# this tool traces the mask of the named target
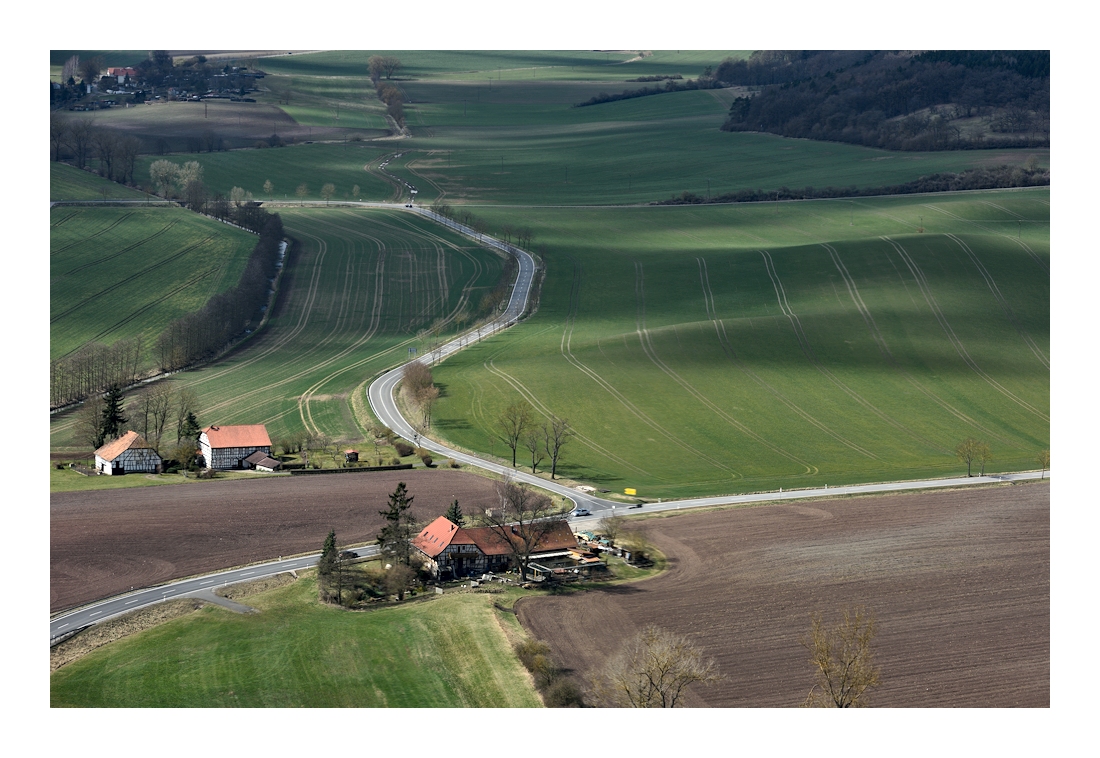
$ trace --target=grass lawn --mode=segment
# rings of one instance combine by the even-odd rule
[[[243,471],[234,471],[218,472],[215,480],[199,480],[193,473],[186,476],[180,473],[174,474],[130,474],[122,476],[85,476],[68,468],[58,469],[51,463],[50,472],[50,493],[61,492],[127,488],[179,484],[201,484],[207,481],[218,481],[230,479],[246,479],[276,476],[286,476],[290,474],[271,474]]]
[[[240,616],[215,606],[114,643],[56,671],[51,677],[51,707],[539,707],[541,702],[511,650],[491,606],[492,596],[454,594],[354,613],[318,604],[315,579],[306,577],[293,584],[243,599],[262,613]]]

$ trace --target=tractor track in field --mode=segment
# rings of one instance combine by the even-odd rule
[[[503,350],[496,353],[482,364],[491,373],[499,377],[511,386],[519,394],[532,405],[535,410],[548,419],[553,418],[556,414],[537,397],[528,387],[518,380],[495,366],[494,360]],[[652,476],[649,472],[634,465],[603,447],[587,436],[573,429],[573,437],[579,442],[599,454],[644,476]],[[543,331],[548,331],[556,327],[551,326]]]
[[[696,257],[707,315],[714,327],[719,343],[728,359],[747,376],[790,410],[813,426],[842,444],[863,455],[874,458],[870,452],[848,440],[814,417],[791,400],[782,392],[774,387],[753,371],[740,359],[729,338],[723,320],[718,317],[705,258]],[[809,468],[809,464],[777,446],[772,445],[773,451],[793,461]]]
[[[659,434],[675,444],[698,453],[694,448],[681,440],[647,415],[609,382],[574,356],[571,350],[571,340],[579,304],[580,276],[583,270],[574,258],[574,287],[571,293],[570,311],[562,338],[561,349],[562,354],[569,363],[587,376],[619,402],[626,410]],[[708,461],[713,460],[699,452],[700,457]],[[725,468],[719,464],[719,468]]]
[[[51,318],[51,324],[103,296],[135,280],[183,257],[214,238],[212,234],[173,255],[163,259],[129,276],[117,281],[111,285],[91,295]]]
[[[67,271],[61,276],[69,276],[90,268],[100,265],[131,251],[166,233],[179,222],[177,220],[173,220],[163,228],[145,238],[131,244],[121,249],[110,255],[100,258]]]
[[[776,293],[779,307],[790,323],[805,357],[822,375],[859,405],[887,424],[904,433],[933,450],[940,450],[941,446],[919,434],[905,425],[897,421],[867,400],[837,377],[832,371],[825,367],[817,357],[797,315],[790,306],[784,287],[769,252],[765,250],[760,250],[768,276],[771,280]]]
[[[830,245],[822,243],[828,252],[843,280],[854,305],[860,313],[875,343],[886,362],[924,396],[956,418],[1007,445],[1009,441],[994,431],[983,425],[947,402],[916,380],[909,371],[902,367],[890,350],[871,313],[860,295],[857,285],[841,259],[838,252]],[[953,452],[941,447],[939,449],[947,455]]]
[[[1034,414],[1048,423],[1050,422],[1049,416],[1017,396],[984,371],[969,354],[962,342],[957,336],[939,306],[922,271],[903,246],[884,235],[882,239],[892,246],[897,254],[909,269],[928,305],[952,345],[965,364],[988,384],[1007,398],[1026,410]]]
[[[974,226],[993,235],[1008,239],[1020,247],[1049,275],[1050,271],[1049,264],[1021,239],[973,220],[965,218],[933,204],[921,204],[925,207],[954,219]],[[1013,215],[1019,216],[1003,207],[990,203],[985,203]]]
[[[87,345],[94,342],[129,323],[146,312],[174,296],[217,273],[223,267],[217,266],[192,277],[185,282],[154,301],[150,302],[94,335],[83,344],[69,351],[59,358],[63,358],[73,354]]]
[[[953,234],[945,234],[948,238],[956,242],[968,256],[983,278],[991,292],[1004,312],[1006,317],[1017,331],[1021,338],[1044,367],[1049,371],[1050,363],[1047,357],[1034,341],[1030,335],[1023,327],[1007,300],[1003,295],[992,276],[969,246],[960,238]]]
[[[783,454],[778,448],[734,418],[673,370],[658,356],[646,326],[645,313],[644,268],[642,262],[634,261],[635,273],[636,330],[643,352],[654,365],[706,408],[742,433],[775,452]],[[706,454],[685,443],[681,443],[714,466],[730,473],[736,480],[744,476]],[[810,465],[804,462],[799,462],[807,468],[806,474],[811,474]],[[793,458],[787,453],[788,460]]]
[[[56,250],[51,250],[51,256],[65,251],[71,248],[100,236],[114,229],[125,220],[134,214],[132,212],[128,212],[119,217],[112,223],[100,230],[86,237],[83,237]],[[65,220],[72,217],[68,216]]]

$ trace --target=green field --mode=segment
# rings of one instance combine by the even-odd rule
[[[61,206],[50,210],[50,354],[52,360],[70,354],[89,342],[112,343],[119,339],[141,336],[148,352],[162,329],[171,321],[200,308],[212,295],[235,286],[256,242],[257,236],[178,208],[105,208]]]
[[[296,201],[295,188],[305,182],[309,199],[318,201],[323,183],[335,184],[335,199],[343,199],[358,184],[364,200],[395,200],[392,184],[376,171],[383,155],[403,154],[387,170],[419,188],[418,201],[502,205],[602,205],[650,203],[689,191],[705,197],[740,190],[818,187],[878,187],[911,181],[928,174],[1009,163],[1022,164],[1033,154],[1044,164],[1050,159],[1048,150],[921,152],[895,153],[849,145],[787,139],[771,135],[719,132],[728,104],[728,94],[715,91],[682,92],[573,109],[565,102],[513,102],[510,98],[469,104],[464,118],[461,85],[423,84],[425,98],[406,110],[414,138],[395,141],[300,145],[276,149],[172,155],[173,162],[199,161],[209,190],[227,195],[234,185],[250,191],[257,200]],[[148,183],[149,165],[157,156],[140,158],[135,173],[138,181]],[[276,186],[270,198],[262,188],[268,179]],[[517,99],[532,85],[514,85]]]
[[[560,471],[567,477],[613,490],[636,486],[640,496],[658,498],[952,475],[960,472],[953,447],[967,435],[987,440],[995,455],[991,471],[1032,469],[1036,452],[1049,446],[1049,193],[1048,189],[954,195],[700,207],[526,210],[522,215],[544,245],[547,274],[538,314],[509,332],[457,355],[434,371],[446,392],[434,411],[436,432],[466,448],[504,456],[503,444],[493,440],[495,420],[508,403],[525,398],[538,412],[570,418],[578,433]],[[492,223],[516,217],[506,209],[481,211]]]
[[[170,382],[193,388],[201,399],[201,424],[265,423],[273,439],[304,431],[323,432],[334,439],[363,440],[369,420],[364,394],[366,380],[380,370],[408,358],[409,348],[426,349],[419,332],[464,310],[474,312],[483,294],[497,285],[503,259],[427,221],[396,211],[291,208],[282,213],[287,233],[302,242],[292,253],[280,287],[280,302],[267,327],[241,349],[212,366],[176,374]],[[74,420],[70,414],[51,418],[51,448],[79,448],[73,437]],[[55,297],[55,308],[67,301]]]
[[[145,193],[108,180],[88,171],[83,171],[59,162],[50,162],[50,201],[81,200],[108,200],[123,199],[128,200],[153,199]]]
[[[317,603],[315,580],[306,577],[293,584],[242,600],[262,613],[242,616],[214,606],[104,647],[50,675],[50,707],[475,707],[539,707],[541,703],[525,671],[512,654],[487,595],[452,595],[364,612],[350,612]]]

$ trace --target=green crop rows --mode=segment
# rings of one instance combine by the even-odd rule
[[[58,206],[50,210],[51,359],[62,357],[90,342],[112,343],[119,339],[141,336],[148,351],[162,329],[172,320],[199,309],[212,295],[235,286],[256,241],[256,236],[177,208],[99,208]]]

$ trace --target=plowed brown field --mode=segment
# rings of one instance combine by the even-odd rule
[[[666,574],[634,584],[571,595],[524,598],[515,607],[526,630],[550,644],[557,661],[580,681],[648,622],[688,636],[716,660],[725,678],[715,686],[693,690],[687,705],[719,707],[779,707],[800,705],[814,681],[807,653],[798,641],[809,629],[811,612],[821,611],[834,623],[844,607],[864,603],[877,617],[876,657],[883,677],[872,704],[897,707],[1050,707],[1050,515],[1048,482],[1022,485],[793,504],[680,515],[640,522],[654,543],[670,558]]]
[[[340,545],[374,541],[383,520],[378,512],[386,507],[388,496],[402,480],[414,498],[412,511],[419,520],[430,520],[444,513],[454,497],[466,513],[492,504],[495,498],[491,480],[460,471],[404,471],[227,481],[88,492],[54,493],[50,499],[51,574],[51,613],[139,587],[252,562],[319,550],[330,528],[335,530]]]

